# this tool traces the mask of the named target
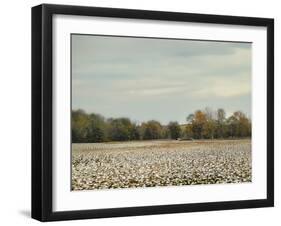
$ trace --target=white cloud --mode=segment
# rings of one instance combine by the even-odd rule
[[[246,95],[250,95],[251,91],[250,81],[238,81],[234,79],[230,81],[231,80],[226,80],[218,79],[214,81],[211,81],[209,85],[201,89],[194,91],[192,94],[194,98],[209,98],[214,97],[212,98],[223,97],[221,98],[237,97]]]

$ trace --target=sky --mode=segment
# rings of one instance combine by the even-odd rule
[[[72,110],[82,109],[89,113],[98,113],[106,117],[127,117],[137,123],[150,120],[157,120],[165,125],[170,121],[177,121],[182,124],[186,122],[186,117],[196,110],[208,107],[212,109],[224,108],[228,116],[239,109],[251,117],[251,43],[218,42],[212,41],[166,39],[149,38],[121,37],[73,34],[71,38],[72,48]]]

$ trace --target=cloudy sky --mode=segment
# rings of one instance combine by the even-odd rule
[[[181,123],[185,123],[186,116],[198,109],[209,107],[213,109],[222,108],[229,114],[237,110],[241,110],[249,116],[251,115],[251,43],[238,43],[182,40],[139,38],[84,35],[72,35],[72,109],[83,109],[89,113],[93,112],[101,114],[106,117],[128,117],[137,122],[155,119],[166,125],[169,121],[177,121]]]

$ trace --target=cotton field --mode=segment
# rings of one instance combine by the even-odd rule
[[[124,142],[81,144],[72,144],[72,190],[83,190],[98,189],[121,188],[149,187],[158,186],[173,186],[203,184],[251,182],[251,140],[221,140],[183,141],[159,140],[157,141],[146,141]]]

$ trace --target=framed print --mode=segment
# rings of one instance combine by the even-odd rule
[[[274,206],[274,19],[124,9],[55,5],[43,4],[32,8],[32,217],[41,221],[47,221],[127,216],[264,207]]]

